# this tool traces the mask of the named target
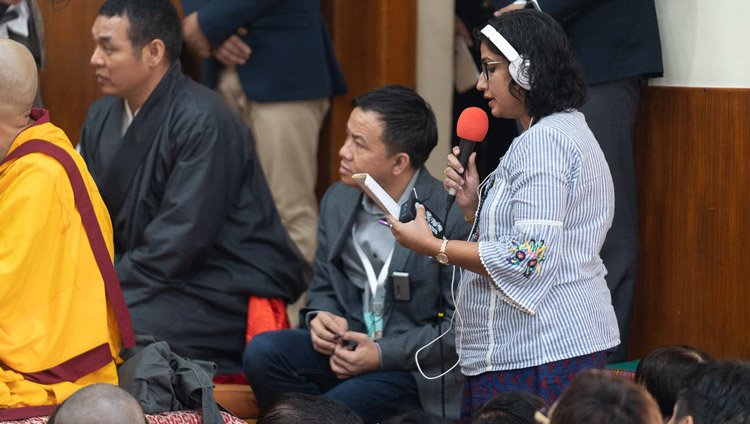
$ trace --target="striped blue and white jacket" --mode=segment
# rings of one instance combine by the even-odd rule
[[[545,117],[515,139],[487,185],[472,232],[478,242],[480,258],[490,278],[466,271],[461,282],[457,302],[458,321],[456,336],[464,375],[477,375],[484,372],[521,369],[608,349],[619,345],[619,334],[610,294],[604,278],[606,271],[599,253],[614,214],[614,189],[608,165],[598,144],[580,112],[570,110]]]

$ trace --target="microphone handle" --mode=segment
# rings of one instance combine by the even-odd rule
[[[458,159],[461,165],[464,169],[464,172],[460,174],[463,177],[467,168],[469,158],[474,149],[475,143],[477,142],[461,138],[459,146],[460,150]],[[455,189],[449,189],[449,202],[452,206],[452,204],[455,199],[456,191]]]

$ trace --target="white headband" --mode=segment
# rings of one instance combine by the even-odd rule
[[[494,27],[488,24],[480,32],[487,37],[510,62],[509,68],[511,77],[517,83],[525,90],[530,90],[530,82],[525,72],[525,68],[529,67],[527,62],[524,66],[524,59]]]

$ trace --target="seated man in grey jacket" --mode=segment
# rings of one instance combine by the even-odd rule
[[[429,105],[414,91],[400,86],[385,86],[357,98],[347,124],[345,142],[339,153],[341,181],[330,188],[322,200],[313,278],[308,290],[308,304],[301,312],[301,320],[307,328],[263,333],[252,339],[243,355],[243,368],[262,408],[268,405],[276,395],[286,392],[321,394],[342,402],[368,422],[380,421],[405,409],[424,407],[439,415],[441,399],[441,379],[429,380],[419,374],[415,357],[416,352],[448,329],[454,308],[451,296],[454,268],[440,265],[434,257],[422,256],[398,245],[385,221],[386,215],[359,188],[352,175],[356,173],[369,173],[391,197],[401,205],[416,194],[419,201],[438,215],[443,215],[446,207],[446,195],[442,183],[431,176],[423,165],[437,141],[435,117]],[[437,376],[457,361],[452,332],[419,353],[419,365],[428,376]],[[446,415],[457,418],[462,386],[456,371],[445,376]],[[453,207],[445,225],[447,238],[465,238],[470,228],[458,209]]]

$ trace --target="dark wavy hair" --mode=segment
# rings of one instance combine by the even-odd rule
[[[573,381],[563,392],[558,400],[550,418],[550,424],[598,424],[602,423],[615,424],[654,424],[663,422],[656,403],[646,389],[623,377],[599,370],[590,369],[584,371],[577,375]]]
[[[290,392],[283,393],[275,398],[270,406],[262,411],[257,421],[258,424],[296,424],[319,423],[342,424],[363,424],[362,419],[339,401],[324,396]]]
[[[683,386],[685,381],[694,371],[697,365],[711,359],[707,353],[691,346],[666,346],[652,351],[642,358],[637,366],[635,378],[636,383],[643,385],[655,399],[659,405],[662,415],[666,418],[671,417],[678,392]]]
[[[505,13],[499,17],[490,19],[488,24],[494,27],[530,64],[527,71],[530,81],[530,90],[526,93],[525,108],[530,117],[537,119],[569,109],[577,109],[587,101],[588,91],[581,69],[571,50],[569,42],[561,26],[548,14],[531,9],[522,9]],[[492,52],[504,57],[498,48],[476,28],[473,35]],[[517,98],[521,89],[512,78],[508,88],[511,94]]]
[[[499,394],[485,402],[475,413],[473,418],[470,424],[490,424],[494,423],[513,424],[535,424],[534,416],[536,411],[548,406],[545,400],[534,394],[523,391],[508,391]]]
[[[698,365],[695,371],[687,380],[678,395],[674,422],[678,422],[688,415],[692,416],[694,424],[744,424],[750,422],[750,363],[742,362],[730,362],[710,360]]]
[[[376,112],[383,123],[383,128],[381,137],[386,147],[386,151],[389,156],[398,153],[403,152],[408,154],[413,168],[418,169],[424,164],[433,149],[437,144],[438,136],[436,118],[429,104],[418,94],[414,90],[398,85],[388,85],[373,90],[356,98],[352,102],[352,107],[358,107],[365,111]]]
[[[161,39],[165,46],[165,54],[170,64],[179,58],[182,50],[182,33],[181,22],[178,12],[170,0],[108,0],[100,7],[98,15],[108,17],[127,17],[130,25],[127,34],[134,50],[136,52],[155,39]]]

